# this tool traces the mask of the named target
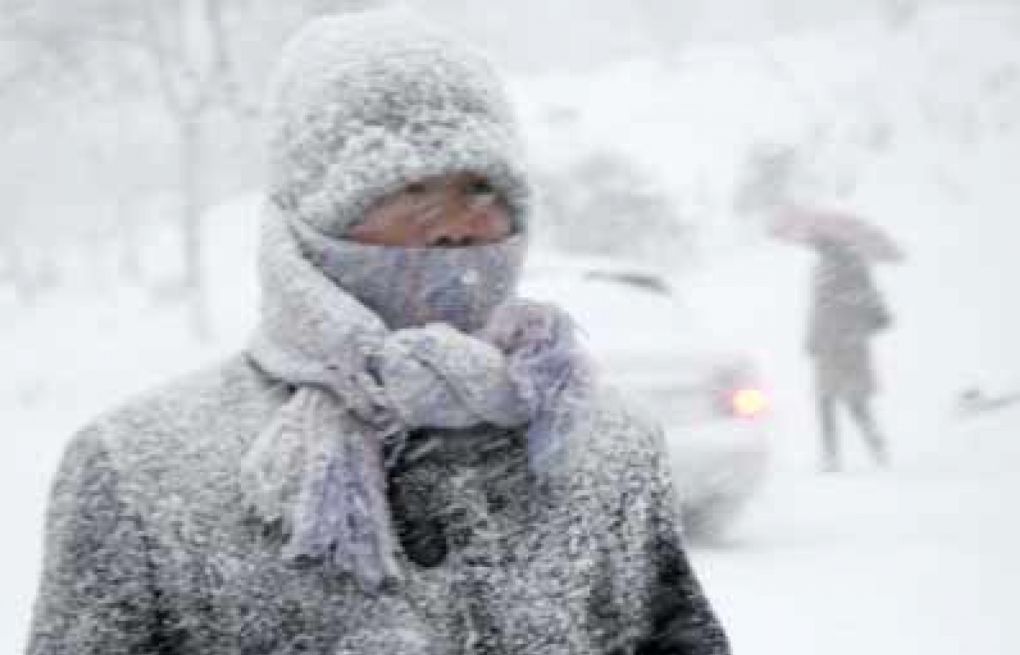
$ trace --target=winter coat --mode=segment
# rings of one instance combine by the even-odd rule
[[[824,253],[814,273],[812,303],[807,346],[808,351],[815,359],[817,388],[822,395],[857,397],[872,394],[877,386],[871,359],[869,343],[873,336],[890,325],[891,317],[865,263],[857,256],[847,251],[833,250]]]
[[[157,655],[397,653],[518,653],[525,654],[652,653],[727,654],[727,641],[692,573],[683,552],[674,493],[660,437],[607,396],[590,409],[595,426],[561,484],[545,490],[528,483],[519,434],[479,431],[434,439],[425,432],[415,435],[392,474],[391,497],[404,547],[405,580],[381,594],[368,594],[318,561],[289,563],[280,557],[280,532],[251,519],[242,501],[238,466],[253,437],[293,390],[266,377],[243,355],[140,398],[83,429],[69,445],[55,480],[47,522],[45,564],[28,649],[29,655]]]

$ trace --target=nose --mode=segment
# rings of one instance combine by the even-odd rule
[[[434,234],[429,245],[435,247],[466,247],[476,245],[482,242],[482,236],[479,231],[473,227],[473,221],[463,220],[447,220]]]
[[[466,247],[488,243],[495,240],[499,222],[489,205],[476,202],[475,198],[465,194],[450,200],[445,208],[443,220],[438,222],[430,235],[429,247]]]

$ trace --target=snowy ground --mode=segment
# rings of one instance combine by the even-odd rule
[[[1015,557],[1020,541],[1011,500],[1018,497],[1017,466],[1020,455],[1016,437],[1020,411],[944,432],[947,449],[943,460],[929,459],[924,465],[904,462],[888,473],[859,472],[833,477],[791,472],[778,477],[727,547],[695,553],[704,581],[730,631],[737,653],[903,654],[908,653],[1020,653],[1020,638],[1009,617],[1020,578],[1020,566]],[[950,457],[949,450],[972,451],[964,458]]]
[[[1020,408],[963,420],[953,412],[953,396],[970,384],[987,384],[990,390],[1020,390],[1020,311],[1007,290],[1020,273],[1016,252],[1015,188],[1004,172],[1020,168],[1020,136],[1005,121],[1020,108],[1020,90],[990,101],[976,114],[954,101],[982,91],[981,61],[1020,61],[1015,37],[1020,11],[1002,15],[984,19],[969,12],[931,15],[914,32],[887,39],[871,25],[851,25],[836,33],[754,46],[721,46],[689,53],[682,74],[630,63],[597,79],[547,79],[521,84],[521,93],[557,99],[572,88],[599,114],[595,123],[622,132],[630,149],[675,180],[704,179],[703,195],[683,201],[718,223],[728,207],[726,191],[745,145],[762,138],[800,137],[797,126],[846,103],[844,132],[875,117],[893,122],[897,136],[888,152],[863,162],[857,150],[823,150],[819,156],[832,170],[864,172],[844,203],[859,207],[897,233],[911,252],[908,266],[879,272],[897,315],[896,329],[879,344],[885,390],[879,407],[894,445],[895,467],[889,472],[871,472],[859,447],[851,450],[853,469],[843,476],[814,474],[815,434],[808,400],[810,385],[800,347],[808,256],[778,246],[733,244],[713,254],[719,266],[684,281],[694,305],[726,337],[759,355],[774,402],[775,467],[769,484],[725,544],[694,550],[694,559],[740,654],[786,655],[1020,653],[1020,632],[1012,629],[1012,595],[1020,586],[1020,533],[1010,501],[1020,497]],[[67,436],[91,416],[135,391],[225,352],[240,343],[252,314],[250,202],[228,207],[210,221],[217,339],[203,346],[187,338],[182,313],[135,289],[85,281],[27,311],[0,294],[0,414],[6,438],[0,444],[0,509],[5,517],[4,557],[0,561],[0,652],[20,651],[38,572],[41,522],[48,480]]]

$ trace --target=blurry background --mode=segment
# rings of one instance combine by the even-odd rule
[[[519,0],[513,3],[419,0],[410,2],[492,52],[508,77],[526,130],[539,186],[536,246],[642,260],[669,276],[712,329],[757,355],[771,389],[777,449],[774,481],[728,545],[695,553],[710,591],[741,653],[1019,652],[1020,638],[1007,630],[1009,602],[1020,576],[1013,554],[1020,542],[1007,502],[1020,490],[1020,412],[1009,410],[963,420],[953,411],[959,391],[975,385],[994,394],[1020,391],[1016,171],[1020,169],[1020,2],[907,0]],[[380,3],[316,0],[0,0],[0,358],[5,374],[0,377],[0,488],[7,523],[0,600],[0,648],[12,653],[21,647],[37,573],[46,485],[66,438],[86,419],[138,389],[237,348],[250,327],[254,304],[253,251],[260,189],[260,101],[270,65],[285,35],[311,15]],[[766,238],[761,223],[784,199],[859,212],[896,235],[910,255],[907,265],[878,271],[898,323],[878,347],[884,390],[880,403],[896,456],[895,470],[878,477],[862,469],[837,480],[820,480],[812,471],[816,449],[807,360],[801,355],[811,257]]]

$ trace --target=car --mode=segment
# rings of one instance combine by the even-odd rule
[[[751,356],[713,342],[711,331],[699,326],[692,313],[664,276],[641,265],[604,257],[535,252],[525,269],[520,288],[525,297],[556,303],[572,315],[597,364],[612,384],[663,425],[681,505],[682,522],[687,534],[695,539],[714,540],[721,538],[760,487],[767,473],[770,452],[768,397]]]

